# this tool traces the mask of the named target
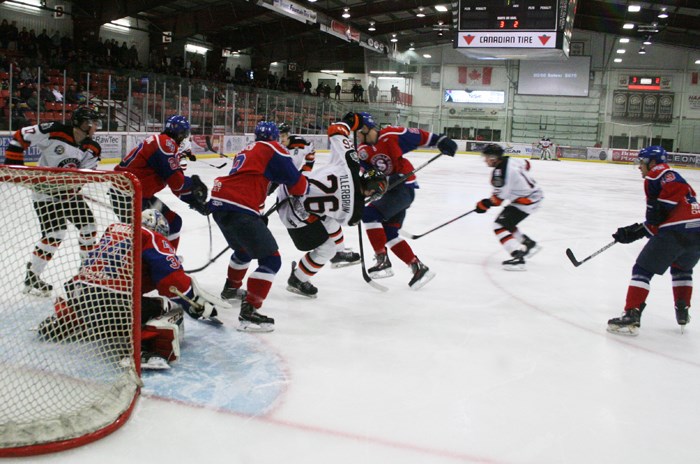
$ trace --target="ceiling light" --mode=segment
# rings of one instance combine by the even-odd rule
[[[633,4],[628,6],[628,12],[639,12],[641,9],[641,7],[642,6]]]
[[[700,64],[700,59],[699,59],[695,61],[695,64]]]
[[[648,36],[643,42],[644,45],[650,45],[652,44],[651,37],[652,36]]]
[[[448,10],[446,6],[442,5],[435,5],[434,7],[436,11],[441,12],[447,12]]]
[[[630,41],[630,39],[628,38],[620,38],[619,42],[622,43],[629,43]]]
[[[669,17],[668,12],[667,14],[667,10],[664,6],[664,8],[661,8],[661,10],[659,14],[658,13],[658,18],[665,19]]]
[[[341,70],[323,69],[319,72],[326,73],[337,74],[345,72],[342,70]]]
[[[642,55],[647,53],[646,52],[646,51],[644,47],[641,47],[638,53]]]
[[[410,46],[408,49],[410,51],[416,50],[415,49],[413,41],[412,43],[411,41]]]
[[[438,35],[437,33],[438,36],[443,36],[443,32],[442,31],[438,31]]]
[[[615,58],[614,61],[616,63],[621,63],[623,61],[622,58]]]
[[[620,49],[616,50],[616,53],[621,54],[627,53],[626,52],[626,50],[624,49]]]
[[[375,24],[375,22],[374,21],[370,21],[368,31],[376,31]]]
[[[626,23],[623,25],[623,29],[634,29],[635,25],[632,23]]]
[[[389,40],[394,43],[398,42],[397,35],[398,34],[392,34],[392,38]]]
[[[311,3],[315,3],[317,0],[307,0]]]
[[[343,18],[350,18],[351,16],[349,12],[349,8],[347,7],[344,8],[344,13],[342,15]]]
[[[432,55],[428,54],[423,54],[423,57],[427,59],[432,58]]]
[[[419,7],[419,10],[417,14],[416,12],[416,16],[421,18],[426,16],[424,12],[424,8],[423,7]]]
[[[371,69],[370,74],[390,74],[394,75],[397,74],[397,71],[386,71],[376,70],[372,70]]]

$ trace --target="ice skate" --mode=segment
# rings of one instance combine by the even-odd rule
[[[685,326],[690,320],[689,311],[689,307],[686,303],[682,301],[678,301],[675,306],[675,311],[677,323],[681,326],[681,333],[683,333]]]
[[[233,300],[244,300],[247,294],[247,290],[240,288],[232,287],[227,280],[221,293],[221,298],[228,301]]]
[[[332,268],[337,268],[344,267],[352,265],[359,264],[361,260],[360,254],[355,252],[349,251],[339,251],[330,260]]]
[[[526,252],[521,250],[515,250],[511,255],[513,258],[502,262],[503,269],[510,271],[522,271],[526,270],[524,257],[526,254]]]
[[[394,275],[392,267],[388,257],[388,255],[385,251],[384,253],[380,253],[374,256],[376,261],[375,265],[368,269],[368,274],[374,279],[388,278]]]
[[[637,336],[640,325],[641,316],[644,306],[643,304],[640,309],[633,308],[626,310],[621,317],[610,319],[608,323],[607,331],[616,334],[630,336]]]
[[[31,270],[31,266],[32,265],[28,264],[24,282],[25,286],[22,293],[45,297],[49,296],[52,290],[53,290],[53,286],[44,281],[35,273]]]
[[[425,265],[416,257],[415,262],[410,265],[413,275],[409,283],[410,289],[416,290],[421,288],[435,277],[435,273],[430,271],[428,267]]]
[[[274,329],[274,319],[261,314],[246,300],[241,301],[241,308],[239,316],[239,325],[236,330],[248,332],[272,332]]]
[[[526,235],[523,235],[523,239],[522,243],[525,248],[525,253],[524,257],[528,257],[529,258],[533,256],[541,250],[541,248],[536,242],[531,239]]]
[[[312,284],[308,281],[304,282],[295,276],[296,262],[292,261],[292,271],[287,283],[288,284],[286,289],[291,292],[310,298],[317,298],[318,289]]]
[[[171,368],[166,359],[158,354],[149,352],[142,352],[141,357],[141,370],[165,370]]]

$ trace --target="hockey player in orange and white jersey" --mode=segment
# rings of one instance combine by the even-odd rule
[[[365,198],[375,193],[383,193],[387,186],[386,177],[375,172],[360,174],[360,165],[353,139],[353,132],[367,128],[362,116],[350,112],[342,121],[331,124],[328,129],[331,158],[328,164],[320,169],[303,173],[309,181],[309,189],[303,201],[305,211],[309,213],[308,217],[300,217],[287,199],[289,193],[286,187],[278,189],[279,216],[298,250],[308,252],[300,259],[298,267],[292,262],[292,272],[288,280],[287,290],[314,299],[319,291],[309,280],[327,263],[337,256],[338,236],[342,242],[342,225],[356,225],[362,218]]]
[[[39,277],[66,237],[69,221],[75,225],[79,232],[79,256],[84,259],[97,242],[95,221],[93,213],[81,194],[79,187],[72,186],[49,190],[43,189],[38,184],[33,191],[33,205],[39,221],[41,236],[27,265],[24,292],[41,296],[48,296],[54,287]],[[42,167],[83,169],[95,169],[99,163],[101,152],[100,144],[91,138],[100,124],[99,113],[91,107],[81,106],[73,112],[71,125],[54,122],[25,127],[15,132],[6,150],[5,164],[24,165],[24,152],[32,146],[38,147],[41,153],[38,164]]]
[[[475,213],[485,213],[491,206],[500,206],[505,202],[509,202],[499,215],[494,224],[494,230],[495,234],[512,258],[503,262],[504,270],[525,270],[525,258],[534,255],[540,248],[537,243],[524,234],[518,229],[517,225],[540,207],[543,197],[542,191],[537,184],[531,174],[531,165],[527,160],[505,156],[503,148],[497,144],[487,144],[482,151],[486,163],[489,167],[494,168],[491,179],[493,191],[491,196],[478,202],[475,209]]]
[[[312,171],[315,163],[315,149],[314,144],[297,135],[292,135],[290,125],[282,122],[279,126],[280,138],[280,143],[288,149],[295,165],[302,173],[308,173]],[[338,268],[360,263],[360,254],[350,250],[346,250],[344,244],[344,237],[342,229],[338,224],[323,223],[334,230],[327,230],[335,240],[337,252],[331,259],[331,267]]]

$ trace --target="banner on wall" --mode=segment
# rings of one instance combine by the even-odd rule
[[[39,160],[40,154],[39,150],[36,146],[31,146],[28,152],[25,152],[25,156],[24,158],[25,162],[35,162]],[[11,136],[4,136],[0,138],[0,156],[3,162],[5,158],[5,152],[6,148],[9,144],[12,139]]]
[[[101,155],[101,159],[113,158],[122,159],[125,154],[122,149],[122,135],[110,134],[95,134],[93,138],[100,144],[102,150]]]
[[[688,98],[688,109],[691,111],[700,111],[700,95],[689,95]]]

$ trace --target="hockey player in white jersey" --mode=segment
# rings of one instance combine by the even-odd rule
[[[553,145],[550,139],[542,136],[540,142],[539,140],[538,145],[541,151],[540,159],[545,160],[554,160],[558,161],[558,158],[552,154]]]
[[[352,133],[364,127],[362,118],[350,113],[340,122],[332,124],[328,129],[331,157],[329,164],[320,169],[305,173],[309,182],[309,192],[300,200],[294,197],[287,201],[288,193],[286,187],[278,189],[278,200],[282,205],[278,211],[281,220],[286,227],[297,249],[307,252],[299,261],[299,267],[292,263],[292,272],[288,280],[287,290],[311,298],[315,298],[319,290],[309,281],[322,267],[336,255],[338,233],[342,234],[342,225],[355,225],[361,220],[365,198],[376,193],[381,193],[387,188],[387,180],[383,175],[372,172],[361,174],[359,162],[352,137]],[[303,204],[292,204],[301,200]]]
[[[537,243],[524,234],[518,229],[517,225],[540,207],[543,197],[542,191],[536,183],[530,172],[531,166],[528,160],[504,156],[504,149],[499,144],[489,144],[481,151],[486,163],[489,167],[494,168],[491,179],[493,190],[492,195],[479,201],[474,209],[476,213],[485,213],[491,206],[501,206],[504,202],[508,202],[497,218],[494,224],[494,232],[501,243],[512,258],[503,262],[504,270],[525,270],[525,258],[534,255],[540,248]]]
[[[291,134],[291,125],[284,123],[278,125],[280,133],[280,143],[288,149],[295,165],[302,173],[308,173],[312,171],[315,163],[315,148],[313,144],[300,136]],[[334,240],[337,246],[335,255],[330,259],[331,267],[338,268],[360,263],[360,254],[344,248],[344,235],[341,227],[336,224],[328,223],[323,223],[329,227],[328,232]]]
[[[95,221],[93,212],[80,193],[80,187],[73,186],[50,190],[44,189],[39,185],[34,188],[32,199],[34,208],[38,218],[42,236],[38,241],[27,265],[24,292],[47,297],[53,289],[52,285],[41,279],[40,275],[59,248],[67,233],[69,220],[80,231],[78,240],[80,257],[84,259],[97,242]],[[38,147],[41,153],[38,164],[43,167],[58,168],[95,169],[99,163],[101,152],[100,144],[91,138],[100,123],[98,111],[86,106],[81,106],[73,112],[71,125],[52,122],[25,127],[15,132],[6,150],[5,164],[24,165],[24,152],[32,146]]]

